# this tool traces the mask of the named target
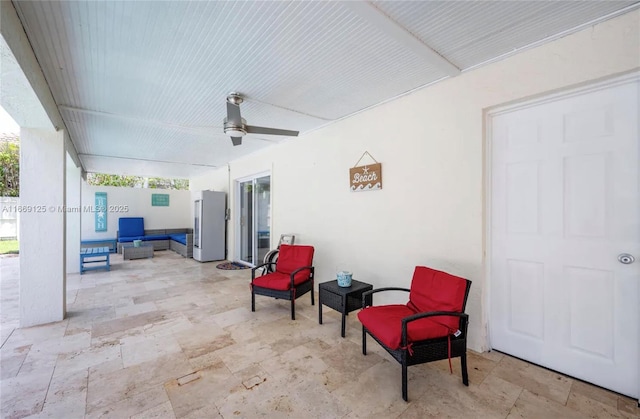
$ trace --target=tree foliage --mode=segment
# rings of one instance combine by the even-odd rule
[[[87,174],[87,181],[90,185],[99,186],[111,186],[122,187],[141,188],[162,189],[185,190],[189,189],[189,179],[172,179],[153,177],[127,176],[92,173]]]
[[[11,140],[4,140],[0,141],[0,196],[17,197],[19,196],[19,143],[16,138]]]

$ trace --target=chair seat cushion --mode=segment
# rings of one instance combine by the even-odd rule
[[[406,317],[416,314],[416,312],[407,305],[396,305],[388,305],[367,307],[358,313],[358,317],[363,326],[367,328],[369,332],[389,348],[393,350],[399,349],[401,345],[402,324],[401,320]],[[408,343],[429,339],[441,337],[445,337],[450,333],[450,329],[446,326],[429,318],[414,321],[408,324],[407,335]]]
[[[169,237],[172,240],[182,244],[185,245],[187,244],[186,238],[186,234],[170,234]]]
[[[253,282],[254,286],[276,290],[281,290],[285,291],[291,289],[291,278],[289,274],[285,274],[278,272],[275,272],[257,277]],[[301,284],[309,279],[309,270],[304,270],[295,275],[294,282],[295,285]]]
[[[142,240],[144,236],[130,236],[128,237],[120,237],[118,238],[118,242],[123,243],[132,242],[135,240]]]
[[[145,235],[142,239],[142,240],[147,241],[164,240],[168,240],[169,238],[169,236],[165,234],[160,234],[156,235]]]

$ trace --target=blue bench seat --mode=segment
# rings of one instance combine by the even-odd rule
[[[169,240],[170,236],[168,235],[162,234],[158,234],[156,235],[146,235],[142,237],[141,236],[141,240],[146,241],[165,240]]]
[[[187,243],[186,233],[184,234],[170,234],[169,237],[172,240],[180,243],[184,245],[188,244]]]

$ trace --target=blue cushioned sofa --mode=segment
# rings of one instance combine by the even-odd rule
[[[170,249],[175,251],[185,257],[191,258],[193,255],[193,230],[189,228],[179,229],[164,229],[144,230],[144,219],[141,217],[123,217],[119,219],[119,229],[117,233],[117,245],[118,253],[122,253],[122,243],[129,243],[135,240],[140,240],[152,243],[155,250],[163,250]]]

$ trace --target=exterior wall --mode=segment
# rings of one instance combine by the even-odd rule
[[[288,232],[296,232],[296,243],[313,244],[316,248],[315,264],[318,283],[333,279],[337,269],[348,269],[354,272],[354,278],[380,286],[409,286],[414,265],[426,265],[471,279],[473,283],[467,307],[470,318],[470,348],[477,350],[487,350],[487,312],[485,266],[485,113],[488,108],[541,95],[638,69],[640,64],[639,10],[515,56],[441,82],[235,162],[230,165],[230,180],[272,170],[272,238]],[[348,170],[366,150],[382,163],[383,190],[369,192],[349,192]],[[235,258],[234,219],[228,233],[230,260]],[[387,299],[380,302],[407,301],[403,294],[397,300]],[[236,204],[232,186],[229,203]]]
[[[214,170],[204,175],[193,178],[190,179],[190,190],[194,191],[209,190],[229,192],[229,176],[228,167],[225,167]]]
[[[183,191],[156,189],[111,187],[98,187],[89,185],[82,181],[82,208],[95,206],[95,192],[107,192],[107,205],[113,209],[107,212],[107,232],[95,232],[95,213],[81,211],[81,234],[82,240],[109,238],[115,238],[118,228],[118,218],[123,217],[144,217],[144,224],[146,229],[188,228],[193,226],[190,207],[191,203],[190,191]],[[164,207],[151,205],[151,194],[170,194],[170,206]],[[128,211],[121,210],[124,206],[128,207]]]

